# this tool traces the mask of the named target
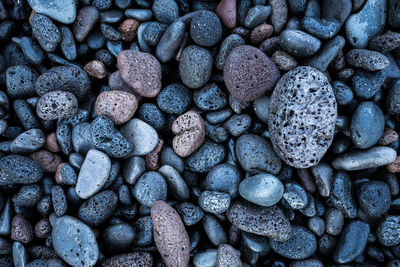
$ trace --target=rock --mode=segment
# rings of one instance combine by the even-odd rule
[[[341,210],[335,208],[331,208],[326,211],[325,217],[326,225],[326,232],[331,235],[339,235],[342,231],[342,230],[344,223],[344,216]]]
[[[329,164],[325,162],[321,162],[317,165],[316,165],[311,168],[313,176],[314,176],[315,184],[316,184],[320,195],[324,197],[329,197],[332,188],[333,178],[333,170]]]
[[[267,236],[274,240],[281,242],[288,240],[292,233],[292,228],[280,209],[276,206],[270,207],[262,207],[246,202],[239,201],[232,204],[226,214],[227,218],[232,224],[240,229],[240,230],[258,235]]]
[[[219,51],[216,57],[215,62],[217,69],[222,70],[224,69],[225,62],[230,52],[236,47],[240,45],[244,45],[245,44],[245,40],[237,34],[232,34],[228,36],[222,41],[222,42],[220,46]]]
[[[165,202],[157,200],[151,208],[151,215],[153,223],[154,235],[154,241],[161,256],[165,264],[169,266],[185,267],[189,262],[190,254],[190,243],[189,238],[182,221],[177,212]]]
[[[29,157],[38,163],[43,170],[45,172],[49,172],[51,173],[56,171],[57,167],[61,162],[61,159],[59,155],[50,153],[49,151],[45,150],[39,150],[30,155]]]
[[[225,92],[221,90],[219,86],[215,83],[209,83],[204,87],[200,89],[195,91],[193,96],[193,100],[197,107],[198,107],[203,110],[208,111],[213,111],[218,110],[226,106],[228,102],[227,96],[226,96]]]
[[[28,254],[24,246],[21,242],[14,242],[12,246],[12,259],[10,259],[10,261],[9,265],[7,265],[7,262],[1,262],[7,266],[23,266],[27,266],[28,258]]]
[[[237,252],[231,245],[227,244],[223,244],[218,246],[217,258],[217,262],[215,266],[218,267],[227,266],[238,267],[242,266],[242,262],[238,253]]]
[[[239,182],[241,178],[241,174],[236,166],[227,163],[223,163],[212,168],[208,173],[205,180],[205,186],[206,190],[224,192],[229,193],[230,197],[234,200],[238,195],[238,190]]]
[[[53,52],[57,47],[61,40],[61,33],[58,27],[46,16],[37,12],[30,20],[30,24],[32,29],[32,34],[37,40],[42,48],[47,52]]]
[[[29,0],[28,2],[30,6],[36,13],[40,13],[48,16],[53,19],[65,24],[70,24],[74,22],[76,17],[76,2],[72,0],[68,1],[54,1],[48,2],[50,1],[36,0]]]
[[[346,56],[346,60],[348,64],[355,67],[362,68],[369,71],[375,71],[382,70],[388,67],[389,65],[389,60],[382,54],[381,53],[365,49],[353,49],[348,52]]]
[[[106,259],[102,262],[101,267],[125,266],[131,266],[136,264],[140,266],[147,267],[149,267],[153,266],[153,258],[151,254],[147,252],[132,252],[130,253],[117,255]]]
[[[284,30],[280,35],[280,46],[287,52],[292,55],[300,57],[309,57],[315,55],[319,49],[321,45],[321,41],[311,35],[299,30]]]
[[[11,142],[10,147],[10,152],[20,154],[24,154],[31,153],[39,149],[44,145],[45,141],[45,137],[43,131],[39,129],[31,129],[19,135]]]
[[[250,38],[251,42],[255,44],[259,44],[266,39],[271,36],[274,30],[272,25],[267,24],[260,24],[252,30],[250,34]]]
[[[111,162],[107,155],[95,149],[91,149],[87,154],[79,173],[75,189],[79,197],[83,199],[88,199],[99,191],[104,185],[110,173],[111,169]]]
[[[64,123],[62,123],[57,127],[56,132],[56,137],[57,141],[61,148],[61,151],[66,155],[72,154],[71,153],[73,149],[72,142],[72,131],[68,124]]]
[[[250,29],[252,29],[259,25],[267,19],[271,12],[271,8],[270,6],[256,5],[249,9],[244,22],[244,26]]]
[[[159,131],[160,130],[165,129],[166,120],[164,115],[162,111],[160,110],[156,104],[150,103],[146,103],[142,104],[139,110],[139,119],[140,119],[147,123],[154,128]]]
[[[120,251],[125,251],[129,249],[135,237],[135,232],[133,228],[129,224],[123,223],[112,225],[104,229],[103,235],[103,239],[107,250],[115,254],[122,252]]]
[[[34,230],[36,236],[43,239],[48,237],[51,233],[52,227],[48,219],[44,218],[43,218],[36,223]]]
[[[289,54],[284,51],[280,50],[276,51],[275,51],[271,57],[272,61],[276,64],[279,70],[288,71],[294,68],[298,65],[297,61]]]
[[[288,8],[287,4],[285,0],[270,0],[269,3],[270,4],[272,9],[271,18],[271,24],[273,25],[275,33],[280,33],[284,27],[287,21],[288,13]]]
[[[273,61],[260,50],[254,47],[246,45],[239,45],[230,52],[225,62],[223,71],[224,81],[230,94],[232,95],[241,101],[251,101],[259,97],[269,90],[271,91],[280,77],[279,71]]]
[[[134,243],[136,245],[143,246],[150,245],[153,241],[153,231],[152,220],[150,216],[146,216],[137,219],[134,225],[135,226],[136,236]]]
[[[191,226],[199,222],[204,216],[204,212],[197,206],[191,203],[187,202],[182,202],[175,207],[177,212],[178,212],[182,219],[185,225],[190,226]]]
[[[388,14],[388,24],[395,28],[400,28],[400,19],[399,10],[400,12],[399,4],[398,0],[391,0],[389,1]]]
[[[95,105],[96,113],[100,116],[104,116],[108,117],[113,121],[115,125],[120,125],[125,123],[131,119],[135,112],[138,106],[138,101],[136,97],[132,94],[122,91],[112,90],[110,91],[103,92],[98,95]]]
[[[182,157],[186,157],[190,155],[194,152],[203,144],[205,136],[205,129],[204,122],[201,116],[197,112],[193,111],[189,111],[184,114],[180,116],[173,122],[172,127],[172,132],[176,135],[174,138],[172,143],[174,151],[176,154]]]
[[[350,15],[346,23],[345,27],[347,38],[352,46],[359,48],[365,48],[368,44],[371,39],[380,34],[380,33],[385,25],[386,20],[387,6],[386,1],[382,0],[367,0],[363,7],[358,13]]]
[[[235,146],[235,152],[237,159],[244,170],[252,174],[256,174],[260,172],[267,172],[276,175],[280,171],[281,167],[281,161],[276,155],[270,144],[262,137],[250,134],[244,134],[237,139]]]
[[[171,166],[167,165],[163,165],[158,171],[162,174],[166,181],[167,182],[169,191],[175,199],[177,199],[181,201],[188,201],[190,197],[190,191],[185,181],[177,171]]]
[[[82,203],[77,213],[79,219],[85,223],[92,227],[98,226],[109,218],[113,213],[117,207],[118,199],[117,194],[110,190],[105,190],[89,198],[89,199]]]
[[[99,250],[95,235],[89,227],[80,221],[70,216],[62,216],[64,217],[57,218],[53,226],[52,235],[52,244],[57,254],[67,263],[73,266],[77,266],[81,265],[88,266],[94,266],[99,258]]]
[[[333,85],[333,89],[338,106],[339,105],[345,105],[349,104],[353,101],[354,97],[354,94],[352,90],[349,86],[344,83],[340,81],[334,81],[332,85]]]
[[[132,194],[139,202],[141,204],[149,208],[151,208],[157,200],[167,200],[167,185],[162,175],[157,172],[151,171],[143,174],[136,183],[132,190]]]
[[[391,148],[382,146],[376,146],[369,149],[360,151],[354,151],[346,153],[336,157],[332,162],[332,165],[335,169],[340,170],[350,171],[366,169],[370,168],[374,168],[388,164],[392,162],[396,159],[396,151]]]
[[[31,242],[34,237],[34,234],[32,226],[27,218],[26,218],[22,215],[18,214],[13,217],[13,219],[11,223],[11,234],[10,236],[12,240],[20,242],[24,244],[27,244]]]
[[[355,146],[362,149],[366,149],[371,147],[375,145],[379,140],[382,136],[384,130],[385,122],[384,116],[379,106],[373,102],[367,101],[369,102],[362,102],[357,108],[354,113],[352,117],[351,126],[351,134],[352,140]]]
[[[242,114],[240,115],[234,115],[230,118],[224,123],[224,126],[229,132],[232,136],[240,136],[244,134],[248,131],[251,126],[252,121],[251,116],[250,116],[246,114]]]
[[[76,67],[66,66],[60,66],[49,69],[38,77],[35,83],[35,89],[37,94],[41,96],[52,91],[58,90],[71,92],[79,99],[84,98],[89,92],[91,88],[91,83],[89,78],[85,71],[81,69]]]
[[[400,242],[400,236],[399,232],[400,230],[399,224],[400,225],[400,216],[390,215],[383,218],[378,225],[376,235],[380,243],[385,246],[397,246]]]
[[[221,1],[220,1],[215,10],[216,13],[220,18],[224,26],[228,28],[228,29],[232,29],[236,26],[237,18],[236,4],[236,0],[223,0]]]
[[[133,149],[130,155],[135,156],[142,156],[150,153],[157,146],[158,140],[158,135],[156,130],[148,124],[139,119],[133,118],[123,125],[120,130],[122,135],[130,142],[133,144]]]
[[[373,72],[362,70],[357,70],[355,74],[352,78],[352,82],[353,90],[356,96],[362,99],[368,99],[373,97],[379,90],[383,84],[386,79],[386,75],[384,71]]]
[[[304,30],[308,32],[312,35],[318,38],[326,40],[331,38],[336,35],[339,30],[341,25],[340,22],[334,19],[332,20],[320,19],[313,17],[304,17],[302,21],[301,20],[301,25]]]
[[[324,75],[316,69],[309,67],[298,67],[284,75],[278,83],[271,97],[269,109],[269,119],[268,123],[273,146],[279,157],[283,159],[288,165],[298,168],[305,168],[317,165],[331,144],[333,137],[337,114],[337,110],[335,98],[331,87],[328,81]],[[299,103],[308,103],[312,99],[317,99],[319,100],[307,105],[307,109],[303,109]],[[294,112],[301,107],[302,112]],[[322,104],[325,108],[321,109]]]
[[[192,94],[186,86],[181,83],[172,83],[161,90],[157,98],[157,104],[161,110],[169,114],[177,114],[179,115],[183,113],[188,110],[192,101]]]
[[[199,198],[199,206],[205,211],[210,213],[219,214],[224,212],[229,209],[231,199],[228,193],[221,192],[215,191],[203,191]]]
[[[197,44],[201,46],[208,47],[214,46],[221,38],[222,34],[222,26],[220,21],[218,17],[215,13],[208,11],[202,11],[195,15],[192,19],[190,25],[190,35],[193,41]]]
[[[130,184],[135,184],[136,180],[144,173],[146,169],[145,160],[142,158],[135,156],[132,157],[124,161],[122,170],[122,174],[126,182]]]
[[[156,0],[153,2],[152,9],[155,17],[159,22],[171,24],[173,22],[178,19],[179,15],[179,10],[178,6],[176,2],[172,0]]]
[[[317,216],[313,217],[312,217],[309,219],[307,224],[309,229],[313,232],[318,236],[320,236],[324,234],[325,230],[325,224],[324,220],[319,217],[315,217]]]
[[[142,22],[150,20],[153,16],[153,14],[152,10],[148,9],[129,9],[125,10],[125,16],[129,18],[133,18],[137,20]],[[151,6],[146,6],[149,7]]]
[[[119,66],[122,79],[137,93],[141,96],[151,98],[157,96],[161,88],[161,68],[160,64],[156,58],[152,55],[147,53],[130,50],[124,50],[118,54],[118,66]]]
[[[303,187],[296,183],[288,183],[286,184],[285,185],[285,190],[283,194],[283,197],[289,205],[293,210],[298,210],[302,209],[306,207],[308,203],[308,196],[306,192]]]
[[[155,171],[161,168],[161,152],[163,148],[164,144],[164,141],[161,139],[159,139],[157,145],[153,151],[146,155],[146,166],[149,170],[153,170]]]
[[[53,91],[43,95],[39,100],[36,108],[36,112],[39,118],[46,120],[53,120],[58,119],[69,118],[77,114],[78,110],[78,101],[76,97],[72,93],[65,91]]]
[[[226,150],[224,146],[220,144],[217,144],[211,141],[206,140],[200,148],[196,150],[193,154],[186,158],[185,162],[189,170],[196,172],[204,173],[209,171],[210,169],[219,164],[225,159],[226,154]]]
[[[391,202],[391,198],[390,189],[388,185],[384,182],[380,181],[368,181],[361,184],[357,189],[357,199],[360,206],[364,213],[368,216],[379,216],[385,213],[389,210]]]
[[[8,95],[12,98],[24,98],[28,97],[35,96],[35,82],[38,76],[34,70],[30,67],[26,65],[18,65],[7,68],[5,76],[6,80],[7,91]]]
[[[212,73],[213,59],[211,53],[206,49],[196,45],[190,45],[183,50],[181,54],[181,58],[179,64],[179,72],[181,79],[184,84],[190,88],[199,88],[205,85],[210,78]]]
[[[352,10],[352,1],[350,0],[342,0],[338,1],[332,0],[324,0],[322,4],[322,18],[332,20],[332,19],[337,20],[340,22],[340,26],[342,26],[345,22],[349,15]]]
[[[203,225],[204,231],[206,235],[213,245],[217,246],[219,245],[227,242],[227,237],[225,232],[220,221],[214,215],[206,214],[204,217],[203,221]]]
[[[198,252],[194,255],[193,259],[193,263],[195,267],[211,267],[216,266],[217,249],[206,249],[206,250]]]
[[[156,55],[159,60],[164,63],[170,61],[176,54],[184,38],[185,34],[185,28],[186,24],[182,21],[178,21],[171,24],[166,30],[159,41],[156,48]]]
[[[345,227],[339,240],[334,253],[334,258],[335,262],[340,263],[347,263],[351,262],[359,255],[363,252],[367,243],[367,240],[370,229],[369,225],[359,220],[355,220],[348,223]]]
[[[75,38],[78,42],[80,42],[84,41],[100,17],[100,14],[97,8],[91,6],[87,6],[82,8],[81,8],[75,21],[73,27],[73,31]]]
[[[387,99],[387,108],[389,113],[392,114],[400,114],[400,80],[396,80],[395,83],[394,81],[391,88],[389,88]]]
[[[316,251],[317,247],[317,242],[315,237],[310,231],[303,227],[296,225],[292,227],[292,234],[290,238],[284,242],[280,242],[274,239],[270,239],[270,245],[272,250],[276,253],[286,258],[293,259],[305,259],[309,257]]]
[[[26,157],[18,155],[13,154],[0,158],[0,185],[24,184],[35,183],[39,181],[43,176],[43,172],[41,166],[35,161]]]
[[[93,77],[98,79],[102,79],[106,77],[106,68],[103,62],[102,62],[98,60],[93,60],[84,65],[84,69],[88,74],[89,75]]]
[[[281,198],[283,194],[284,190],[283,184],[274,176],[269,174],[261,173],[247,178],[242,181],[239,186],[239,192],[242,197],[247,200],[255,204],[262,206],[269,207],[275,205]]]

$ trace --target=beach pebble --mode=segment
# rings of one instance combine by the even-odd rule
[[[99,225],[108,219],[115,210],[118,202],[118,198],[117,194],[110,190],[106,190],[94,195],[84,202],[82,204],[79,208],[78,213],[77,211],[78,218],[88,225],[93,227]]]
[[[292,55],[300,57],[309,57],[315,55],[321,46],[321,41],[315,37],[302,31],[298,30],[288,30],[283,31],[280,35],[280,46],[287,52]]]
[[[378,52],[365,49],[351,49],[346,55],[346,62],[350,65],[354,67],[362,68],[369,71],[375,71],[382,70],[388,67],[389,65],[389,60],[382,54]]]
[[[30,6],[36,13],[40,13],[48,16],[53,19],[65,24],[69,24],[73,23],[76,18],[76,2],[72,0],[66,1],[53,1],[49,2],[44,0],[29,0],[28,2]]]
[[[208,11],[202,11],[193,17],[191,21],[190,28],[190,36],[194,42],[201,46],[209,47],[213,46],[221,39],[222,33],[222,28],[220,20],[216,14],[212,12]]]
[[[22,156],[13,154],[0,158],[0,185],[24,184],[34,183],[40,180],[43,175],[43,171],[40,165],[35,161],[29,158]]]
[[[78,111],[78,101],[76,97],[72,93],[65,91],[52,91],[41,96],[36,107],[36,112],[39,118],[46,120],[53,120],[58,119],[69,118],[75,115]]]
[[[165,180],[161,174],[157,172],[151,171],[143,174],[138,180],[132,190],[132,195],[143,205],[150,209],[157,200],[166,200],[167,196],[167,184]]]
[[[400,217],[395,215],[388,215],[390,216],[385,216],[380,222],[377,228],[377,232],[376,234],[377,238],[382,245],[387,246],[397,246],[400,242],[400,237],[399,233],[400,229],[399,225],[400,223]]]
[[[237,21],[237,17],[236,0],[224,0],[220,1],[215,10],[216,14],[219,16],[224,26],[230,29],[233,29],[236,25]]]

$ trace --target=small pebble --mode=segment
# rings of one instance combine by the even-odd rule
[[[89,74],[87,75],[94,77],[98,79],[102,79],[106,77],[106,68],[103,62],[102,62],[98,60],[94,60],[89,62],[84,66],[85,71]]]

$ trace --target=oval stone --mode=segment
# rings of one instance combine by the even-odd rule
[[[325,75],[316,69],[305,66],[301,66],[285,74],[277,84],[271,98],[269,110],[269,118],[268,123],[271,136],[271,140],[274,148],[279,157],[284,160],[287,164],[296,168],[307,168],[318,164],[332,143],[337,115],[337,106],[334,94],[331,86]]]

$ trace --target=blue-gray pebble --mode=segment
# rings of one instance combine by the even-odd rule
[[[25,184],[34,183],[38,181],[42,178],[43,174],[42,168],[40,166],[37,162],[29,158],[22,156],[13,154],[4,157],[0,159],[0,185]]]
[[[138,200],[140,204],[150,208],[157,200],[161,200],[165,201],[167,198],[167,185],[165,180],[161,174],[157,172],[151,171],[143,174],[139,179],[135,185],[132,190],[132,195]]]
[[[209,47],[213,46],[221,39],[222,35],[222,26],[220,20],[216,14],[210,11],[201,11],[196,15],[192,18],[190,26],[190,36],[194,42],[201,46]]]
[[[192,99],[192,94],[188,88],[184,84],[177,82],[179,83],[173,83],[167,86],[161,90],[157,97],[157,104],[160,109],[169,114],[175,114],[179,115],[182,114],[189,109]]]
[[[354,92],[356,96],[362,99],[369,99],[373,97],[378,91],[381,87],[386,79],[386,75],[384,71],[377,71],[373,72],[359,69],[352,78],[352,84]]]
[[[191,171],[197,172],[204,173],[208,171],[215,166],[221,163],[225,159],[226,153],[226,149],[224,145],[218,144],[208,140],[207,139],[199,149],[198,149],[185,160],[186,164]]]

